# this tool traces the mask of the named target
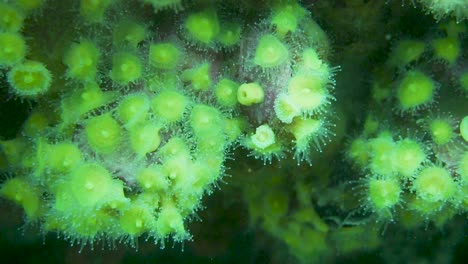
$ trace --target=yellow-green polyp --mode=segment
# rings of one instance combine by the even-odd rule
[[[21,96],[32,97],[40,95],[46,93],[49,89],[51,85],[52,81],[52,76],[48,69],[42,63],[35,61],[27,61],[24,63],[16,66],[12,68],[8,74],[8,80],[15,93]]]

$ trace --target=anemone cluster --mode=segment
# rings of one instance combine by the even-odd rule
[[[318,146],[327,139],[333,83],[333,70],[325,60],[329,50],[327,36],[312,19],[308,11],[295,1],[270,1],[250,6],[227,2],[199,1],[183,4],[179,1],[30,1],[1,2],[0,9],[2,15],[0,37],[0,66],[10,93],[32,103],[30,114],[17,136],[0,142],[5,171],[12,175],[1,184],[0,195],[24,207],[27,222],[40,224],[44,232],[57,232],[70,240],[91,244],[97,240],[132,240],[145,233],[159,242],[169,237],[179,241],[191,238],[185,224],[201,206],[203,194],[209,193],[224,174],[224,162],[236,147],[241,146],[249,150],[252,155],[267,162],[293,153],[299,162],[307,158],[312,145]]]
[[[465,80],[468,74],[463,58],[466,53],[466,42],[463,34],[466,30],[465,25],[450,21],[438,25],[438,32],[422,38],[407,37],[396,42],[385,64],[378,71],[372,85],[372,99],[370,111],[364,123],[361,135],[351,141],[347,156],[365,175],[363,182],[365,206],[368,210],[375,213],[378,219],[402,221],[409,225],[417,225],[427,219],[442,225],[456,214],[465,214],[467,207],[467,198],[466,193],[468,160],[466,124],[468,120],[466,113],[466,98],[468,87]]]

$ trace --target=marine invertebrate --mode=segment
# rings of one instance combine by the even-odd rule
[[[129,1],[68,1],[70,10],[58,10],[57,20],[66,16],[71,28],[81,28],[88,33],[51,31],[57,42],[57,56],[42,57],[39,42],[43,40],[39,32],[30,30],[31,23],[21,24],[22,18],[14,12],[17,8],[26,14],[32,14],[34,9],[6,3],[0,7],[8,11],[13,24],[2,25],[11,32],[0,32],[0,64],[15,95],[35,102],[34,113],[15,139],[1,141],[2,153],[8,160],[7,171],[19,176],[5,179],[0,190],[3,197],[14,201],[25,208],[28,222],[40,222],[45,232],[54,231],[86,244],[105,238],[111,240],[133,240],[145,233],[159,242],[171,237],[178,241],[191,238],[186,221],[201,207],[200,200],[224,174],[224,161],[231,150],[240,145],[250,149],[257,157],[267,160],[292,152],[294,147],[284,134],[295,135],[301,154],[297,158],[304,159],[317,130],[307,128],[308,119],[324,125],[325,113],[332,96],[329,90],[334,74],[315,44],[320,41],[311,36],[296,36],[299,40],[290,39],[287,35],[307,26],[304,22],[307,12],[296,2],[273,1],[278,12],[292,13],[295,26],[277,31],[279,16],[270,21],[259,14],[255,19],[266,26],[252,30],[234,20],[230,21],[224,12],[247,12],[240,7],[231,4],[228,11],[215,2],[187,5],[187,11],[159,13],[163,9],[183,4],[178,1],[158,2],[142,1],[154,5],[154,13],[148,14],[146,19],[158,17],[157,26],[143,22],[145,18],[136,18],[146,6]],[[55,9],[60,1],[47,1],[36,6],[38,25],[51,23],[54,19],[43,14]],[[286,94],[298,111],[290,115],[279,94]],[[271,12],[269,5],[259,5],[262,15]],[[25,37],[33,43],[26,49]],[[237,64],[231,63],[240,58],[247,60]],[[279,117],[273,114],[275,103]],[[168,20],[173,25],[164,28]],[[293,117],[303,119],[292,122]],[[285,125],[292,123],[289,131]]]
[[[163,244],[166,240],[185,241],[196,235],[188,247],[209,239],[203,232],[209,228],[224,245],[228,236],[219,236],[217,227],[231,228],[231,222],[217,220],[211,229],[213,210],[202,216],[201,208],[215,209],[218,217],[236,212],[253,231],[249,239],[260,237],[276,262],[318,262],[379,247],[382,256],[401,245],[398,230],[429,235],[442,226],[452,231],[458,220],[465,217],[468,202],[466,178],[466,115],[462,108],[466,103],[466,57],[465,24],[452,21],[437,22],[415,10],[392,2],[349,0],[315,2],[312,6],[290,0],[244,1],[94,1],[3,1],[0,9],[9,15],[0,22],[0,41],[6,48],[0,51],[1,82],[12,97],[28,105],[29,115],[16,135],[0,140],[0,172],[9,175],[0,179],[0,196],[24,209],[26,222],[82,245],[99,241],[135,241],[142,236]],[[37,62],[35,76],[20,72],[17,78],[8,78],[32,61]],[[193,218],[202,218],[202,233],[193,231]],[[418,23],[406,21],[407,10],[418,14]],[[337,77],[328,60],[344,66]],[[241,210],[223,210],[233,199]],[[321,25],[334,36],[330,43]],[[343,161],[344,155],[352,162],[353,168]],[[23,94],[14,85],[23,84]],[[353,129],[362,124],[362,132]],[[207,252],[213,249],[201,243]],[[221,195],[207,198],[212,192]]]
[[[384,180],[396,180],[401,187],[395,189],[388,197],[396,197],[402,207],[401,211],[413,211],[416,223],[419,215],[440,225],[439,217],[447,212],[443,210],[450,210],[452,215],[465,213],[464,196],[465,189],[456,168],[460,165],[459,160],[467,150],[466,142],[462,138],[462,130],[456,130],[457,123],[462,121],[466,113],[456,111],[456,106],[447,106],[454,99],[455,85],[440,73],[459,75],[457,71],[451,71],[460,61],[460,56],[466,52],[466,47],[456,44],[454,53],[447,47],[439,49],[438,45],[449,45],[453,44],[438,42],[439,38],[429,34],[427,38],[429,43],[436,43],[432,50],[426,50],[422,40],[408,38],[397,42],[385,64],[385,71],[395,76],[389,85],[385,79],[376,78],[375,83],[383,82],[387,90],[384,100],[375,97],[371,104],[379,110],[372,113],[385,118],[384,122],[376,122],[374,128],[370,131],[370,123],[366,120],[362,134],[351,142],[347,155],[364,174]],[[446,28],[460,27],[461,32],[465,24],[456,25],[452,22],[443,22],[440,30],[454,38],[453,43],[457,43],[465,37]],[[395,104],[398,113],[384,113],[385,109],[395,109]],[[437,91],[439,86],[451,88],[442,92]]]

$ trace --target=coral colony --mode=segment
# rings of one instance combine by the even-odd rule
[[[30,112],[16,136],[0,140],[1,168],[5,175],[0,186],[0,196],[23,208],[26,223],[38,225],[43,233],[55,232],[73,242],[92,244],[98,241],[133,241],[141,236],[150,237],[163,246],[165,240],[184,241],[192,238],[188,225],[202,206],[202,197],[224,188],[223,179],[230,168],[230,181],[240,186],[239,198],[246,203],[252,223],[283,242],[291,255],[303,263],[338,249],[343,255],[359,250],[364,242],[370,248],[379,246],[379,225],[394,223],[407,230],[431,223],[440,227],[468,211],[468,64],[466,60],[467,3],[463,1],[421,1],[427,12],[435,15],[434,34],[395,40],[384,64],[371,75],[371,96],[366,99],[365,119],[359,129],[343,131],[344,115],[340,100],[335,94],[337,75],[341,74],[338,65],[330,65],[333,43],[305,6],[294,0],[243,1],[119,0],[17,0],[0,2],[0,76],[10,96],[29,102]],[[369,220],[356,225],[334,224],[321,217],[314,207],[335,203],[339,197],[357,202],[358,214],[365,214]],[[343,184],[331,185],[328,154],[335,147],[352,167],[352,188],[344,189]],[[261,168],[253,172],[243,166],[249,160],[258,160]],[[281,176],[287,168],[292,177]],[[342,212],[352,211],[344,205]],[[320,176],[309,176],[308,170]]]

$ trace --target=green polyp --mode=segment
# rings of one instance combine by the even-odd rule
[[[187,234],[183,222],[183,217],[177,209],[173,201],[167,200],[162,203],[161,209],[155,224],[157,233],[159,237],[163,238],[173,233],[175,238],[178,239],[184,238]]]
[[[0,195],[22,206],[28,218],[28,219],[32,220],[39,216],[40,210],[40,202],[38,194],[36,188],[29,183],[26,179],[19,177],[9,179],[1,185],[0,191]]]
[[[141,77],[143,69],[143,65],[138,57],[130,53],[125,52],[121,52],[114,55],[112,59],[112,69],[110,73],[111,79],[115,82],[122,85],[126,85],[137,80]]]
[[[288,126],[288,130],[294,135],[297,150],[303,152],[308,149],[308,147],[312,139],[320,137],[319,133],[323,128],[323,121],[319,119],[309,118],[298,117],[293,119],[293,122]]]
[[[2,153],[5,157],[7,162],[7,165],[11,167],[16,167],[21,165],[22,161],[22,157],[24,156],[28,143],[24,138],[18,137],[20,138],[16,138],[8,140],[0,140],[0,145]]]
[[[128,209],[123,212],[120,217],[120,225],[125,232],[132,236],[136,236],[142,233],[151,229],[154,224],[154,218],[151,212],[151,208],[144,204],[140,204],[136,202],[133,202]]]
[[[429,202],[446,202],[455,194],[456,188],[456,184],[453,179],[450,173],[447,169],[438,166],[432,165],[421,170],[419,174],[413,182],[412,187],[416,193],[418,197],[423,200]]]
[[[408,208],[412,209],[411,210],[416,212],[419,217],[420,215],[422,219],[417,219],[420,220],[420,221],[425,218],[429,216],[433,216],[438,212],[440,211],[444,204],[444,202],[442,201],[430,201],[420,198],[422,197],[416,196],[408,203]]]
[[[119,45],[123,45],[127,44],[131,47],[134,48],[138,47],[136,46],[145,39],[147,34],[146,29],[144,26],[136,22],[127,19],[117,24],[116,28],[114,30],[113,36],[114,44]]]
[[[325,86],[325,82],[326,83],[322,77],[314,75],[307,75],[302,74],[294,76],[290,80],[288,86],[288,93],[291,99],[292,103],[296,106],[302,111],[309,113],[317,110],[325,104],[326,104],[328,100],[329,94]]]
[[[117,92],[108,91],[104,92],[94,81],[89,83],[85,83],[83,89],[78,92],[77,98],[79,102],[78,109],[80,114],[84,114],[92,110],[102,106],[110,102],[119,96]]]
[[[271,22],[272,25],[274,25],[276,30],[280,36],[285,36],[287,33],[292,32],[296,32],[298,25],[298,21],[294,14],[288,10],[278,10],[273,16]]]
[[[407,138],[403,140],[398,142],[395,149],[395,154],[394,163],[399,174],[405,179],[415,176],[415,174],[427,157],[425,152],[421,145],[417,142],[411,139]]]
[[[461,51],[460,44],[458,38],[453,38],[449,37],[447,38],[442,38],[433,40],[432,44],[434,49],[436,58],[438,58],[444,60],[450,64],[454,64],[460,55]]]
[[[3,18],[0,19],[0,29],[2,29],[2,31],[11,32],[16,32],[20,30],[22,28],[24,19],[25,18],[23,13],[15,7],[12,5],[5,3],[1,2],[3,3],[0,3],[0,13],[3,14]]]
[[[455,136],[454,128],[451,125],[449,120],[441,119],[442,118],[438,118],[429,122],[429,130],[433,141],[438,145],[444,145],[452,141],[452,140]]]
[[[237,103],[237,90],[239,86],[240,85],[236,82],[226,78],[222,78],[215,87],[214,90],[215,95],[217,100],[220,105],[228,107],[232,107],[236,105]]]
[[[247,125],[248,126],[247,122],[245,118],[239,117],[235,117],[237,118],[225,118],[224,123],[224,132],[229,142],[233,142],[239,138],[246,129]]]
[[[50,72],[42,63],[35,61],[27,61],[22,64],[19,64],[12,68],[8,74],[8,81],[12,87],[15,93],[21,96],[30,97],[38,96],[43,94],[47,92],[51,86],[52,80],[52,76]]]
[[[425,49],[425,44],[423,41],[413,40],[401,40],[398,44],[392,53],[390,60],[390,63],[395,66],[402,67],[411,62],[418,60],[423,53]]]
[[[88,212],[79,214],[82,217],[71,217],[69,221],[67,222],[65,232],[72,233],[76,236],[80,237],[82,239],[87,239],[93,241],[99,233],[103,231],[107,227],[108,224],[112,223],[112,217],[103,211],[99,211],[95,212]]]
[[[64,55],[63,62],[67,67],[67,75],[72,78],[79,80],[88,81],[94,80],[96,76],[97,72],[97,66],[100,55],[100,52],[96,44],[88,40],[84,40],[79,43],[73,43],[65,53]]]
[[[264,149],[272,145],[276,142],[275,134],[274,132],[268,124],[264,124],[256,128],[255,135],[254,133],[251,137],[251,141],[255,148]]]
[[[275,100],[274,106],[274,110],[277,118],[282,122],[288,124],[292,122],[294,117],[300,115],[300,111],[299,107],[296,106],[289,96],[290,95],[284,94],[280,94]]]
[[[62,121],[66,124],[76,122],[81,117],[85,115],[95,109],[105,105],[111,102],[116,98],[117,98],[118,92],[109,91],[103,92],[99,86],[94,82],[88,82],[90,83],[85,83],[83,89],[78,89],[68,96],[64,98],[61,102],[60,108],[61,112],[61,117]]]
[[[221,131],[209,131],[202,137],[197,137],[196,140],[197,146],[197,150],[202,153],[216,153],[222,155],[224,155],[224,150],[227,142],[224,133],[218,133]]]
[[[103,202],[103,206],[110,209],[115,210],[122,210],[127,207],[130,202],[130,199],[125,196],[124,188],[127,188],[121,180],[113,178],[110,185],[108,194],[112,194],[106,196]]]
[[[161,128],[158,124],[152,123],[146,123],[135,127],[130,130],[130,141],[132,149],[137,155],[139,157],[143,157],[147,154],[156,150],[159,146],[161,142],[161,138],[159,132]]]
[[[68,183],[70,182],[63,181],[61,182],[56,184],[53,189],[52,193],[54,197],[53,206],[53,211],[61,213],[72,213],[74,212],[73,207],[74,209],[73,205],[76,205],[76,200],[72,192],[72,186]]]
[[[396,145],[392,138],[387,137],[382,135],[380,135],[373,139],[369,140],[369,145],[372,151],[370,164],[369,164],[371,172],[377,175],[383,175],[388,176],[392,175],[396,172],[394,156]]]
[[[414,70],[407,73],[400,83],[397,93],[397,97],[399,102],[400,107],[403,111],[408,110],[415,109],[423,105],[430,103],[433,99],[435,87],[435,84],[432,79],[422,72],[417,70]]]
[[[22,133],[26,136],[32,138],[36,137],[40,135],[45,131],[49,124],[49,120],[46,114],[46,113],[39,111],[36,110],[30,115],[24,124],[23,127]]]
[[[16,64],[21,62],[24,58],[26,53],[26,44],[24,38],[20,34],[16,33],[0,32],[0,66],[12,66]]]
[[[194,191],[193,192],[194,194],[198,194],[203,192],[207,187],[207,186],[213,182],[219,177],[220,173],[220,167],[218,163],[213,164],[208,160],[211,158],[199,158],[194,165],[194,172],[196,180],[193,186]],[[197,204],[196,202],[191,204],[189,201],[188,206],[183,209],[191,211],[189,210],[194,207],[192,206]],[[223,157],[216,156],[217,159],[223,160]]]
[[[255,104],[262,103],[264,99],[264,89],[258,83],[254,82],[255,83],[245,83],[240,85],[237,91],[237,101],[242,105],[249,106]]]
[[[314,48],[306,48],[302,54],[301,60],[302,60],[297,69],[299,74],[303,74],[307,75],[308,73],[312,73],[317,76],[318,76],[323,80],[329,80],[333,77],[333,73],[329,66],[326,62],[322,60],[317,52]]]
[[[197,137],[203,137],[208,134],[214,131],[218,132],[222,131],[223,125],[223,118],[221,112],[217,109],[211,106],[206,105],[202,104],[198,104],[193,107],[190,117],[190,125],[194,132]]]
[[[258,44],[255,52],[254,63],[259,66],[263,68],[270,68],[278,66],[286,62],[289,58],[289,52],[286,46],[275,36],[271,34],[266,34],[261,37]]]
[[[105,198],[109,193],[112,188],[112,176],[107,169],[96,163],[84,163],[73,169],[70,174],[70,185],[71,191],[74,197],[81,206],[95,208],[101,206]]]
[[[191,156],[184,153],[180,153],[180,154],[169,157],[165,159],[162,165],[162,171],[167,178],[171,180],[173,190],[178,183],[179,186],[183,185],[182,186],[189,189],[183,190],[178,191],[189,191],[191,184],[191,180],[193,180],[193,174],[192,169],[193,163],[191,160]],[[188,183],[188,185],[182,184],[180,183]]]
[[[185,82],[190,82],[191,84],[192,89],[198,91],[204,91],[210,88],[212,84],[212,82],[210,74],[211,64],[209,63],[204,63],[194,68],[189,69],[182,72],[181,76],[181,80]]]
[[[69,171],[74,167],[78,165],[82,160],[82,154],[78,146],[72,143],[66,142],[62,142],[48,146],[47,157],[46,156],[47,162],[47,168],[52,171],[56,172],[65,173]]]
[[[318,53],[317,52],[314,48],[306,48],[303,52],[302,54],[300,67],[299,69],[304,72],[311,71],[319,72],[323,72],[324,70],[322,69],[327,68],[326,63],[320,58]]]
[[[111,113],[107,113],[100,116],[93,117],[87,122],[85,127],[86,135],[88,143],[95,152],[105,154],[109,154],[115,151],[119,146],[121,142],[123,130],[122,129],[116,120],[112,118]]]
[[[151,65],[156,68],[163,69],[174,69],[179,63],[182,58],[182,51],[175,45],[171,43],[156,43],[150,45],[149,54],[149,60]]]
[[[149,111],[150,106],[149,99],[146,94],[142,93],[135,93],[126,96],[119,104],[116,111],[119,119],[129,128],[135,125],[143,122],[147,119]]]
[[[162,146],[158,149],[158,156],[160,156],[163,160],[172,156],[181,155],[186,156],[190,156],[190,151],[189,146],[188,146],[186,141],[180,137],[174,136],[173,136]]]
[[[398,179],[394,178],[390,178],[388,179],[370,179],[368,185],[368,196],[372,206],[376,211],[382,211],[380,210],[390,209],[396,205],[400,200],[400,195],[402,191]]]
[[[153,76],[146,80],[146,90],[154,92],[159,92],[163,90],[177,90],[182,85],[180,79],[179,72],[175,71],[158,71],[160,72],[156,72]]]
[[[215,39],[219,33],[220,29],[218,18],[215,10],[211,8],[204,10],[200,12],[193,13],[189,15],[184,24],[185,27],[191,37],[195,40],[204,44],[212,44]]]
[[[189,103],[189,99],[183,94],[175,90],[164,90],[156,95],[151,101],[151,107],[154,113],[157,117],[162,119],[162,121],[170,123],[175,122],[182,120],[184,114],[187,107]]]
[[[239,24],[233,23],[227,23],[223,25],[222,24],[221,30],[218,37],[218,41],[224,46],[229,47],[233,46],[239,43],[241,38],[241,27]]]
[[[370,154],[369,151],[369,145],[367,140],[363,138],[355,138],[351,143],[347,154],[348,156],[354,163],[362,168],[363,167],[368,163]]]
[[[146,191],[152,191],[156,192],[167,189],[169,186],[169,181],[165,176],[160,166],[149,166],[151,167],[142,168],[137,175],[137,180],[141,188]]]
[[[305,8],[304,8],[299,4],[295,1],[277,1],[273,3],[271,22],[270,23],[275,26],[275,28],[278,34],[283,37],[290,32],[294,33],[297,31],[299,22],[304,18],[307,12]]]

